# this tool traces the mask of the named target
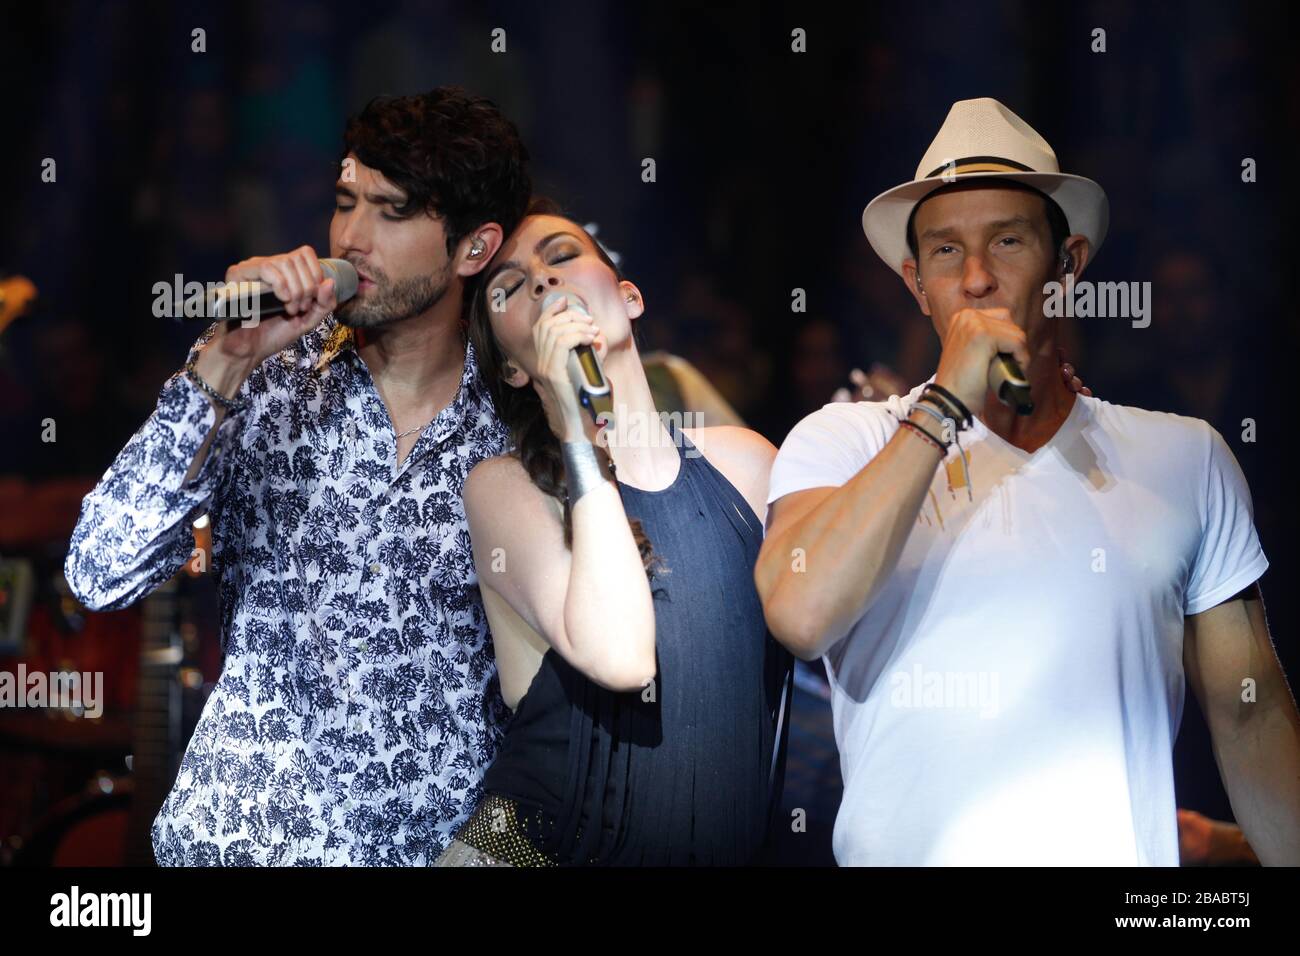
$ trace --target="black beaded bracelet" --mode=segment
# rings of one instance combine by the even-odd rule
[[[229,415],[242,410],[247,404],[247,400],[234,400],[226,398],[208,384],[197,372],[195,359],[191,359],[184,367],[184,371],[193,383]]]
[[[932,392],[948,406],[953,413],[954,418],[960,423],[959,431],[970,427],[973,423],[973,419],[969,410],[955,395],[945,388],[932,382],[926,385],[922,392],[922,397]]]

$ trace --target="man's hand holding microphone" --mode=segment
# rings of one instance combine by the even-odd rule
[[[974,415],[983,409],[986,392],[991,388],[991,369],[1000,354],[1009,354],[1022,369],[1028,369],[1030,359],[1025,332],[1011,320],[1011,310],[1004,308],[965,308],[954,313],[948,328],[934,382],[956,395]]]
[[[575,387],[573,365],[575,350],[584,345],[594,348],[603,341],[603,333],[577,295],[552,294],[544,304],[538,321],[533,327],[533,337],[540,375],[537,390],[552,431],[561,442],[596,441],[597,429],[592,419],[582,407]]]
[[[254,257],[231,266],[226,272],[227,283],[258,283],[251,288],[272,308],[259,308],[259,313],[283,315],[271,321],[245,322],[237,318],[218,322],[212,338],[200,348],[194,359],[193,373],[225,400],[234,400],[248,375],[268,357],[274,355],[314,329],[339,303],[355,294],[357,283],[355,270],[346,261],[330,260],[324,264],[309,245],[289,253],[266,257]],[[214,423],[190,465],[185,480],[190,481],[199,473],[227,408],[209,394],[215,413]],[[349,284],[340,299],[338,284]]]
[[[235,319],[219,322],[213,336],[200,350],[195,361],[195,372],[220,394],[233,399],[249,374],[268,357],[282,350],[315,328],[338,305],[338,279],[327,275],[326,268],[310,246],[303,246],[291,252],[273,256],[249,258],[229,267],[225,278],[228,283],[254,282],[271,291],[282,306],[282,317],[272,321],[243,322]],[[355,292],[356,282],[353,270],[350,289]],[[337,261],[331,261],[338,270]]]

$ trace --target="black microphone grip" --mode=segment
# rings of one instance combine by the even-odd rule
[[[192,312],[179,307],[176,314],[205,320],[224,319],[228,326],[243,323],[254,317],[259,320],[284,314],[285,306],[269,284],[256,281],[233,281],[221,284],[211,294],[200,294],[201,308]],[[334,279],[336,303],[341,304],[355,296],[359,285],[359,278],[354,266],[346,260],[334,259],[319,260],[325,279]]]
[[[1013,408],[1021,415],[1031,414],[1034,407],[1030,392],[1029,383],[1014,356],[1009,353],[997,353],[990,363],[988,375],[989,388],[1003,404]]]

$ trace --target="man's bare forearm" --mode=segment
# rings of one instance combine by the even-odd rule
[[[902,427],[877,455],[852,479],[764,545],[755,578],[773,634],[796,655],[809,661],[823,654],[865,612],[895,568],[942,456],[938,449],[908,429]],[[932,432],[934,423],[925,413],[915,411],[909,419]]]
[[[1272,703],[1244,720],[1238,731],[1225,746],[1215,746],[1222,776],[1233,807],[1234,814],[1246,838],[1264,865],[1300,866],[1300,720],[1284,679],[1279,675],[1273,683],[1281,686],[1259,688],[1259,700],[1261,709],[1272,697]]]

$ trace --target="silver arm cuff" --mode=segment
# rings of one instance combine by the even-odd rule
[[[601,464],[596,447],[589,441],[562,442],[562,453],[565,466],[567,495],[571,508],[585,495],[613,477],[612,462],[607,466]]]

